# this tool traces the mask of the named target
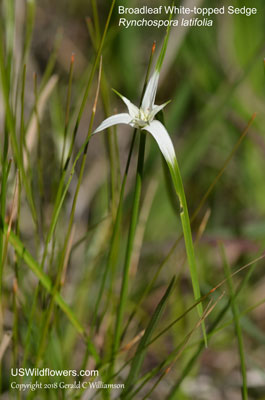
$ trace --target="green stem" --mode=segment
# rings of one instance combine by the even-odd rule
[[[93,79],[95,73],[99,63],[103,47],[108,29],[110,21],[116,0],[112,0],[112,1],[110,9],[104,29],[104,30],[100,43],[96,56],[96,58],[93,65],[83,97],[82,101],[75,126],[73,132],[72,138],[68,154],[64,167],[65,171],[66,170],[70,160],[72,153],[76,135],[77,133],[81,118],[85,107],[89,92]]]
[[[65,120],[64,133],[63,146],[61,160],[61,169],[63,168],[63,164],[64,160],[66,143],[67,133],[69,122],[69,118],[70,104],[71,98],[72,84],[73,76],[74,58],[74,54],[72,54],[71,58],[69,74],[69,79],[68,84],[66,105]]]
[[[240,323],[240,317],[238,307],[236,302],[235,293],[232,280],[230,266],[229,266],[227,258],[223,244],[220,244],[220,248],[222,257],[229,290],[230,299],[231,307],[234,319],[235,332],[237,336],[241,368],[242,382],[242,400],[248,400],[247,376],[244,350],[244,346],[241,328]]]
[[[25,27],[25,36],[23,52],[22,61],[23,59],[23,65],[26,61],[31,42],[33,30],[34,29],[35,15],[36,8],[35,1],[28,1],[27,3],[27,7],[26,11],[27,11]]]
[[[118,306],[114,338],[112,353],[113,357],[112,363],[109,372],[109,377],[112,373],[114,368],[115,358],[117,352],[120,344],[121,331],[122,327],[123,316],[125,308],[127,297],[128,292],[129,272],[134,241],[135,234],[138,218],[139,208],[140,202],[143,173],[144,159],[146,136],[144,133],[141,133],[139,148],[137,170],[133,203],[132,215],[126,251],[125,262],[124,264],[122,286],[121,289],[119,306]]]
[[[11,160],[7,161],[7,158],[3,161],[2,170],[3,168],[2,179],[1,193],[0,200],[0,225],[1,223],[0,230],[0,304],[2,304],[2,296],[3,272],[5,260],[6,253],[4,243],[4,230],[5,218],[6,208],[7,186],[7,181],[11,165]],[[5,140],[7,139],[6,137]]]
[[[188,261],[195,301],[201,297],[197,269],[194,249],[192,236],[190,224],[190,220],[188,210],[183,184],[180,171],[178,164],[177,159],[175,159],[174,165],[168,164],[169,168],[172,178],[174,186],[180,202],[180,215],[185,243]],[[202,323],[202,327],[206,348],[207,346],[207,339],[204,321]],[[200,302],[197,307],[200,318],[203,313],[203,308]]]
[[[99,41],[100,35],[100,31],[99,16],[98,12],[97,3],[95,0],[91,0],[92,9],[93,13],[93,17],[95,28],[95,32],[97,41]]]

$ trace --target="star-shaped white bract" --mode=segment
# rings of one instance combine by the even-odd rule
[[[119,95],[128,108],[128,113],[123,113],[114,115],[104,120],[93,133],[94,134],[104,130],[114,125],[121,124],[126,124],[139,129],[148,131],[155,139],[167,163],[173,166],[176,159],[174,147],[170,137],[166,129],[162,123],[154,119],[157,113],[165,107],[169,103],[167,102],[161,105],[155,105],[155,100],[159,77],[159,72],[155,70],[147,85],[140,108],[137,107],[126,98],[115,91],[115,93]]]

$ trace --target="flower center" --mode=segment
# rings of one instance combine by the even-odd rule
[[[150,116],[149,110],[146,111],[141,108],[140,107],[139,114],[139,118],[138,116],[139,120],[140,120],[144,122],[149,122]]]
[[[150,111],[149,109],[145,110],[141,108],[140,107],[138,115],[134,118],[132,122],[133,126],[138,128],[142,128],[149,124],[153,118],[151,116]]]

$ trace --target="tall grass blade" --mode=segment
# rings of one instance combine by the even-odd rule
[[[180,215],[183,231],[187,254],[188,261],[192,283],[195,300],[201,298],[200,292],[200,288],[195,256],[192,235],[191,231],[190,222],[186,198],[177,159],[176,158],[174,166],[168,163],[172,177],[176,192],[179,198],[180,204]],[[202,321],[202,326],[205,343],[207,348],[207,338],[205,326],[204,321]],[[201,317],[203,313],[203,308],[201,303],[199,303],[197,309],[198,307],[199,316]]]
[[[166,306],[166,304],[174,286],[175,277],[173,277],[164,295],[155,310],[152,316],[143,336],[139,344],[134,357],[131,364],[131,368],[128,376],[125,383],[125,389],[122,394],[122,398],[128,399],[128,394],[131,390],[134,384],[137,379],[143,363],[145,357],[146,351],[146,345],[150,340],[154,331],[158,324]]]
[[[230,300],[231,307],[234,319],[234,323],[235,331],[237,337],[241,368],[242,382],[242,400],[248,400],[248,393],[247,378],[246,367],[244,347],[242,332],[240,324],[240,317],[238,307],[235,298],[235,293],[231,276],[230,266],[229,266],[224,246],[221,242],[220,245],[220,250],[223,262],[224,268],[229,290]]]

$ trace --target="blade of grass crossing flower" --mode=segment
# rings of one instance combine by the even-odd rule
[[[125,389],[122,393],[121,398],[128,399],[128,394],[132,389],[134,384],[137,379],[139,374],[145,357],[146,351],[146,345],[150,340],[154,331],[158,324],[161,318],[166,306],[169,297],[174,287],[175,277],[173,277],[164,295],[155,310],[145,331],[144,335],[141,340],[139,344],[132,362],[130,371],[125,383]]]
[[[247,376],[246,371],[246,366],[244,348],[243,338],[240,323],[240,319],[239,312],[235,297],[235,293],[231,276],[231,271],[228,262],[224,246],[221,242],[220,245],[220,252],[222,257],[224,269],[228,285],[229,290],[230,302],[233,315],[234,319],[234,323],[235,331],[237,337],[238,345],[240,360],[241,367],[242,383],[242,399],[247,400],[248,398]]]

